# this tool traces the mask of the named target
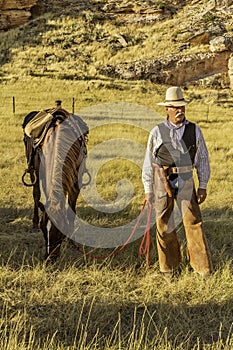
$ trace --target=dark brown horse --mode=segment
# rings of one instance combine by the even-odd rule
[[[40,227],[44,235],[46,246],[46,257],[56,257],[59,255],[61,243],[66,236],[71,237],[73,228],[76,210],[76,203],[82,184],[82,175],[86,172],[85,161],[87,153],[86,145],[88,132],[88,128],[85,122],[79,117],[71,114],[61,108],[39,112],[30,112],[25,118],[22,126],[24,131],[24,141],[28,167],[22,178],[23,182],[26,186],[33,186],[34,211],[33,212],[33,230],[37,230]],[[29,174],[30,183],[27,183],[25,179],[26,174]],[[40,215],[39,210],[43,213]]]

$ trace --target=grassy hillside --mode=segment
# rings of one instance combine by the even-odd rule
[[[211,35],[231,34],[233,27],[231,19],[231,13],[226,11],[223,5],[215,8],[211,2],[202,1],[196,2],[191,1],[181,2],[136,1],[134,5],[130,2],[113,2],[109,1],[103,2],[93,0],[88,2],[73,1],[59,2],[46,2],[47,10],[44,14],[34,19],[29,24],[4,33],[0,33],[0,63],[2,67],[0,78],[4,79],[41,76],[63,79],[78,80],[89,79],[107,79],[101,73],[102,69],[109,64],[114,65],[118,63],[139,60],[144,60],[178,54],[184,55],[199,52],[207,52],[209,48],[208,42],[200,41],[193,42],[191,46],[187,45],[186,49],[181,49],[192,37],[199,33],[205,32]],[[159,17],[152,20],[149,17],[158,13]]]

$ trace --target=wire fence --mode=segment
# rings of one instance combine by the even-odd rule
[[[53,108],[53,107],[57,106],[57,104],[58,100],[53,101],[52,100],[50,105],[46,106],[37,102],[36,102],[32,99],[26,102],[22,99],[15,96],[5,96],[0,99],[0,113],[2,114],[9,113],[9,111],[14,115],[32,111],[33,110],[37,110]],[[67,98],[65,99],[66,105],[64,108],[68,110],[74,114],[78,107],[78,99],[74,97],[68,99]],[[62,99],[61,102],[62,104]]]
[[[56,107],[56,101],[53,99],[49,100],[48,96],[45,100],[41,99],[36,99],[33,95],[28,97],[24,99],[15,95],[2,95],[0,98],[0,115],[11,115],[22,116],[32,111],[36,111],[48,109]],[[202,106],[202,121],[218,120],[220,116],[219,111],[221,108],[221,115],[226,117],[230,116],[233,105],[233,98],[222,100],[224,99],[217,99],[209,101],[205,101]],[[64,94],[62,98],[62,107],[70,112],[74,114],[79,114],[80,109],[79,96],[68,97]],[[195,114],[200,112],[194,109]],[[194,101],[193,104],[197,103],[199,101]],[[137,111],[135,108],[135,112],[137,115]]]

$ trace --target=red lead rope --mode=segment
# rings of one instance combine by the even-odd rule
[[[152,205],[148,202],[148,218],[146,227],[139,250],[141,256],[142,255],[146,255],[146,259],[148,268],[150,268],[150,226],[152,209]],[[138,227],[147,202],[146,200],[145,200],[142,206],[142,208],[132,232],[131,233],[126,241],[123,245],[113,252],[105,256],[101,256],[93,255],[84,252],[80,247],[76,247],[83,255],[98,259],[106,259],[110,257],[112,257],[116,255],[125,248],[127,244],[128,244],[135,233],[137,228]]]
[[[146,228],[139,248],[140,255],[146,255],[146,257],[147,267],[150,268],[150,227],[152,211],[152,206],[150,202],[148,202],[148,216]]]

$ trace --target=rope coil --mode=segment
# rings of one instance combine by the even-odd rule
[[[152,207],[151,203],[148,202],[148,215],[146,228],[140,245],[139,251],[140,255],[146,255],[146,257],[147,267],[150,268],[150,225],[151,221]],[[135,233],[137,228],[138,227],[147,202],[147,200],[145,200],[142,206],[142,208],[137,220],[137,221],[131,233],[125,243],[120,247],[116,250],[109,254],[104,256],[95,255],[89,254],[91,253],[86,253],[79,247],[75,246],[77,250],[81,253],[86,256],[88,256],[94,259],[106,259],[110,257],[112,257],[116,255],[125,248],[127,244],[128,244]]]

